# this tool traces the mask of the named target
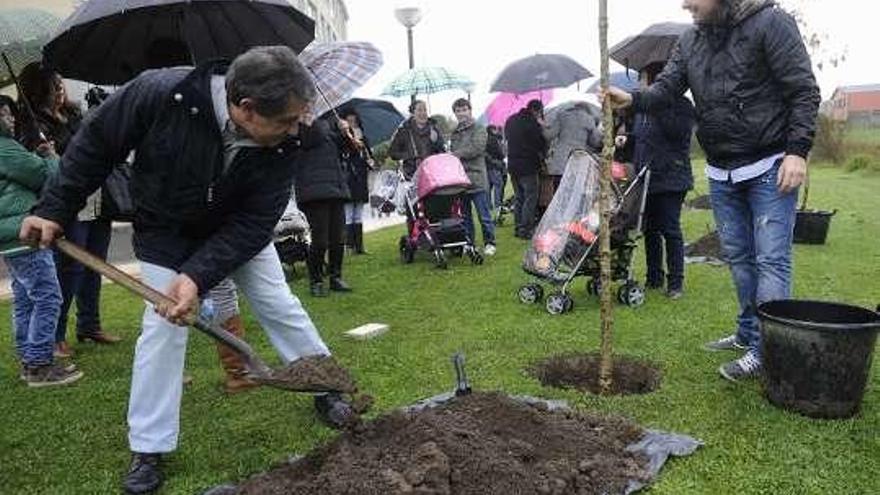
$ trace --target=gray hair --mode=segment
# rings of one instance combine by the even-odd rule
[[[256,112],[265,117],[273,117],[283,113],[290,103],[292,97],[307,103],[313,101],[316,95],[315,84],[309,70],[298,59],[294,51],[290,47],[278,45],[255,47],[240,55],[232,62],[227,71],[226,77],[227,99],[237,106],[243,98],[254,99]]]

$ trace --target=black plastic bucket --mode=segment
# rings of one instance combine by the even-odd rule
[[[794,231],[794,243],[803,244],[825,244],[830,224],[831,218],[837,211],[804,210],[802,209],[797,211],[796,220]]]
[[[845,418],[853,416],[859,411],[871,366],[872,355],[880,325],[880,314],[864,308],[835,303],[799,300],[781,300],[761,304],[758,309],[761,327],[765,374],[765,392],[770,403],[815,418]]]

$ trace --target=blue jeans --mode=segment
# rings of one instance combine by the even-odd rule
[[[75,298],[77,309],[77,320],[76,331],[78,335],[93,335],[101,329],[99,305],[100,301],[101,277],[97,272],[87,269],[81,264],[56,251],[55,258],[62,297],[63,298],[55,337],[56,343],[66,340],[68,312]],[[70,241],[102,259],[106,259],[108,253],[112,230],[111,222],[106,220],[95,220],[93,221],[74,221],[65,228],[65,235]]]
[[[776,185],[779,163],[759,177],[738,183],[733,183],[710,180],[710,197],[724,257],[729,263],[739,302],[737,341],[760,355],[760,335],[756,308],[760,303],[790,297],[792,281],[792,252],[793,232],[796,215],[797,190],[784,194],[780,193]]]
[[[463,203],[464,217],[464,226],[472,242],[476,244],[474,223],[472,216],[473,214],[471,204],[476,208],[480,221],[484,244],[495,244],[495,227],[491,212],[488,193],[484,190],[480,190],[466,195]]]
[[[52,364],[56,325],[62,299],[51,250],[43,249],[5,258],[6,265],[11,276],[14,301],[12,314],[15,343],[17,355],[29,367]]]
[[[488,170],[489,187],[489,191],[488,191],[490,203],[493,209],[498,209],[502,206],[504,197],[504,191],[506,184],[506,173],[502,170],[493,168]]]

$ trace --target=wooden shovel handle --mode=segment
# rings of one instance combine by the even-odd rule
[[[61,238],[55,241],[56,247],[63,253],[92,270],[133,292],[155,306],[162,304],[174,306],[176,302],[164,294],[140,281],[75,244],[65,239]],[[191,314],[186,317],[186,322],[191,325],[195,322],[195,316]]]

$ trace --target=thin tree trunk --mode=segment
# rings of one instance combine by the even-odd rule
[[[599,379],[599,384],[602,395],[610,393],[613,381],[612,373],[613,367],[613,309],[610,261],[610,221],[612,212],[611,201],[611,170],[613,158],[614,141],[613,117],[610,99],[606,94],[603,104],[603,116],[604,138],[603,144],[600,206],[601,216],[599,245],[601,294],[600,299],[601,337]],[[607,34],[608,24],[607,0],[599,0],[599,24],[601,68],[601,86],[607,90],[609,83],[609,63]]]

